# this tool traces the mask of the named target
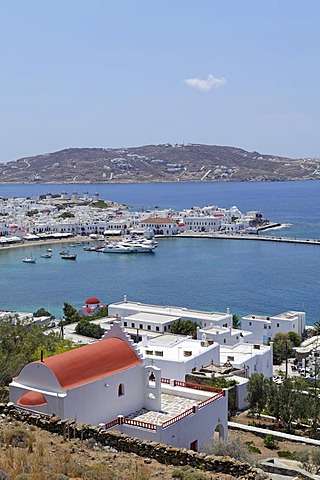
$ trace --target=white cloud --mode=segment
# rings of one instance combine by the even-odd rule
[[[208,91],[223,85],[227,82],[225,78],[221,77],[215,77],[211,74],[210,73],[206,79],[193,78],[184,80],[184,83],[192,88],[195,88],[202,91]]]

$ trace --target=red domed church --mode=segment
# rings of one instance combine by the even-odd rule
[[[91,316],[97,314],[101,309],[106,308],[106,305],[102,304],[98,298],[96,297],[90,297],[86,299],[85,304],[77,313],[81,316]]]

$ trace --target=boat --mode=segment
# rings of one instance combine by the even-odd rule
[[[130,246],[128,246],[120,244],[109,244],[101,250],[99,250],[103,253],[114,253],[123,254],[134,253],[134,249]]]
[[[53,249],[49,248],[48,247],[47,252],[52,252],[52,250]]]
[[[51,258],[52,257],[52,253],[48,252],[45,253],[40,256],[43,258]]]
[[[25,263],[32,263],[32,264],[36,263],[36,259],[31,256],[29,257],[25,257],[21,260]]]
[[[70,260],[76,260],[77,256],[76,254],[71,254],[67,252],[68,253],[65,253],[61,254],[61,259]]]
[[[155,249],[157,247],[157,243],[153,243],[152,241],[140,239],[134,240],[136,239],[127,239],[119,243],[121,245],[132,248],[133,249],[133,253],[152,253]]]
[[[74,248],[77,246],[77,245],[73,243],[68,246]]]

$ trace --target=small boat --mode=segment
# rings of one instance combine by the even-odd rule
[[[77,245],[73,243],[74,244],[70,244],[69,247],[75,248]]]
[[[52,257],[52,253],[48,252],[45,253],[40,256],[43,258],[51,258]]]
[[[52,250],[53,249],[49,248],[48,247],[47,252],[52,252]]]
[[[61,254],[61,259],[70,260],[76,260],[77,256],[76,254],[64,253],[65,254]]]
[[[29,257],[25,257],[21,260],[25,263],[32,263],[32,264],[36,263],[36,259],[31,256]]]

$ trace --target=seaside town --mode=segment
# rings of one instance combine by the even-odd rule
[[[2,322],[9,318],[42,329],[47,336],[53,335],[69,343],[72,348],[58,355],[44,355],[28,364],[9,383],[9,398],[15,408],[50,416],[56,416],[95,426],[104,432],[116,430],[136,438],[201,452],[215,435],[222,440],[227,438],[228,432],[247,428],[237,422],[237,415],[248,410],[261,414],[262,408],[255,395],[262,395],[261,381],[275,395],[273,388],[284,389],[287,381],[295,382],[300,379],[313,388],[318,402],[317,383],[320,379],[319,368],[319,326],[307,326],[305,311],[287,311],[271,316],[262,316],[257,312],[240,318],[230,312],[210,312],[190,310],[180,306],[147,305],[123,295],[123,301],[107,305],[95,297],[88,297],[78,309],[65,303],[63,319],[57,319],[43,309],[34,313],[1,311]],[[3,249],[18,245],[78,239],[85,250],[98,250],[105,253],[153,253],[157,246],[156,236],[183,235],[187,232],[200,233],[214,232],[252,234],[275,225],[262,218],[261,212],[253,211],[243,214],[234,206],[228,209],[215,206],[195,207],[178,212],[167,210],[131,211],[128,206],[101,200],[97,193],[90,197],[87,191],[80,196],[75,192],[69,197],[65,191],[58,195],[47,194],[32,198],[1,198],[0,213],[2,217],[0,241]],[[313,436],[303,440],[312,446],[319,446],[320,440]],[[264,406],[272,410],[272,399],[266,395]],[[62,250],[61,257],[75,259],[76,255]],[[26,256],[23,261],[31,264],[35,259]],[[275,439],[287,434],[276,431]],[[287,429],[291,441],[293,437],[291,426]],[[99,241],[93,247],[88,239]],[[95,409],[89,408],[94,397]],[[52,255],[50,247],[45,254]]]
[[[109,236],[116,237],[122,237],[128,235],[139,235],[148,238],[156,235],[167,236],[182,234],[187,232],[200,233],[212,232],[221,233],[245,233],[256,234],[260,231],[280,225],[263,220],[261,212],[257,211],[250,211],[244,214],[240,212],[235,205],[228,209],[215,206],[194,207],[181,211],[175,211],[171,209],[160,210],[157,206],[153,210],[137,211],[131,211],[128,206],[100,199],[98,193],[94,193],[91,197],[86,190],[81,196],[76,191],[69,196],[65,191],[58,195],[46,194],[31,198],[0,198],[0,246],[22,242],[31,242],[37,240],[50,240],[66,238],[74,236],[91,236],[96,239],[102,239]]]

